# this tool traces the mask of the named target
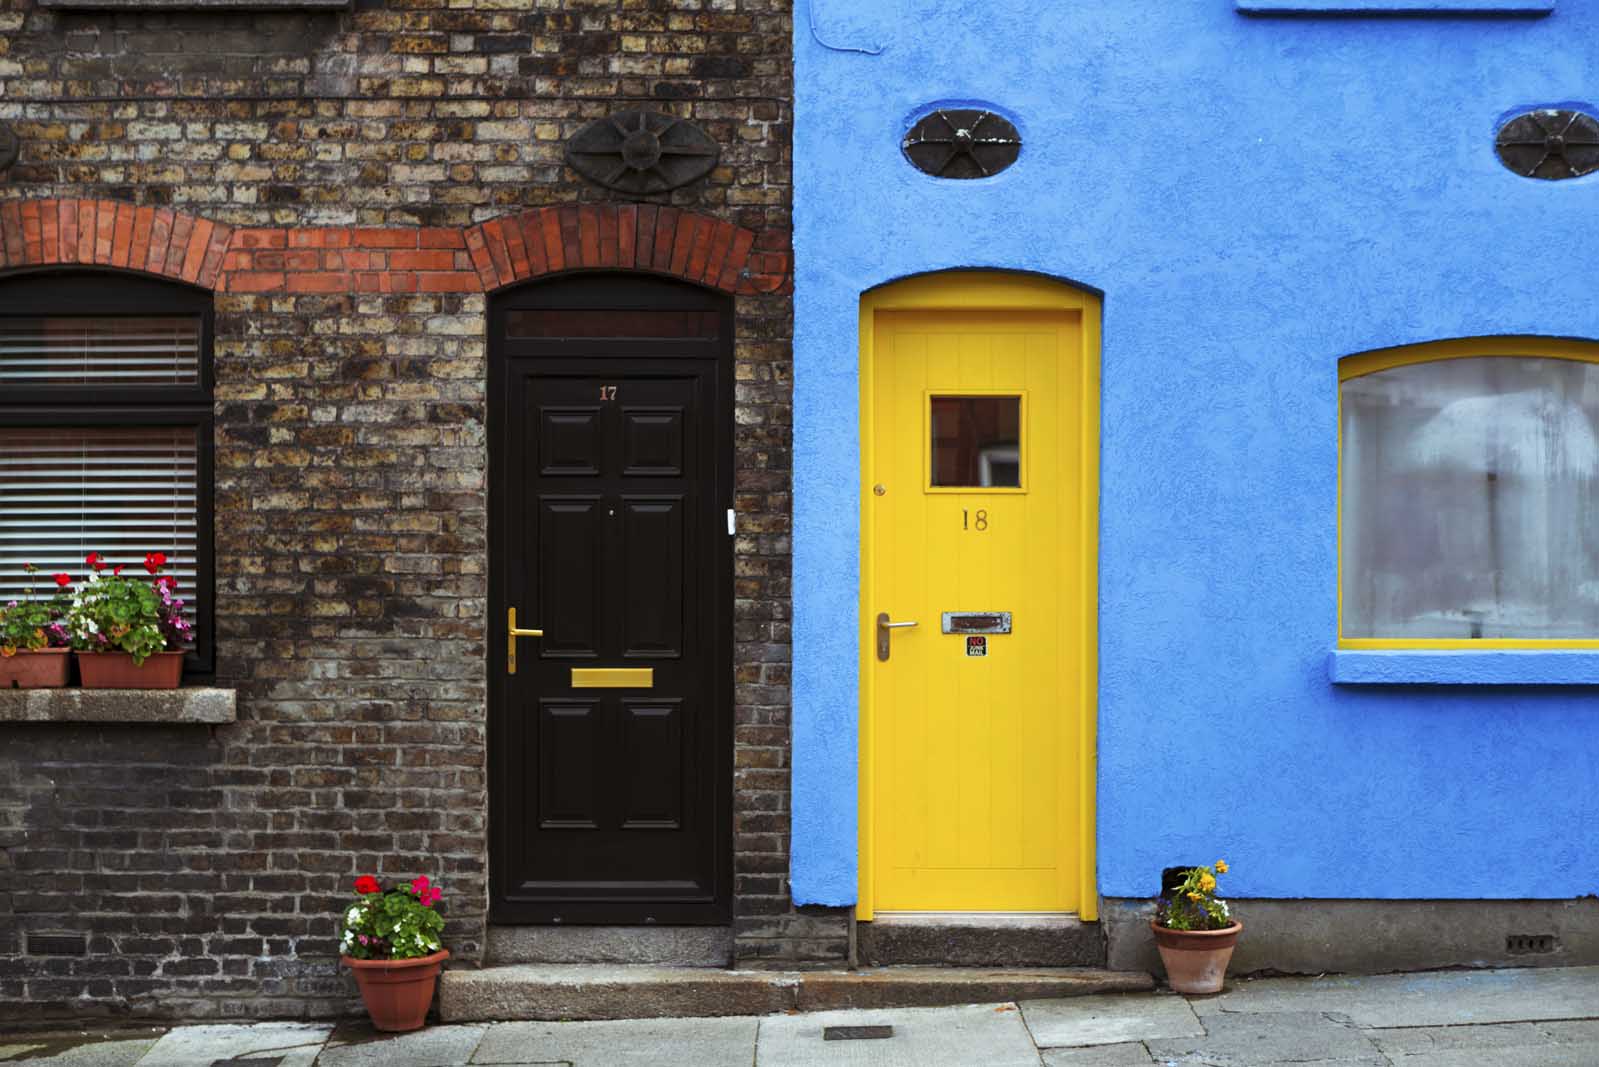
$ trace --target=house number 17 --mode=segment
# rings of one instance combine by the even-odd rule
[[[617,390],[617,385],[603,385],[599,386],[600,394],[601,401],[611,401],[616,398]]]

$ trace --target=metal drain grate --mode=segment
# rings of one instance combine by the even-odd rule
[[[832,1026],[824,1028],[823,1037],[824,1041],[861,1040],[874,1040],[887,1039],[893,1037],[893,1027],[889,1025],[863,1025],[861,1026]]]
[[[1558,947],[1558,939],[1553,934],[1537,935],[1508,935],[1506,941],[1506,952],[1515,955],[1542,954],[1554,952]]]

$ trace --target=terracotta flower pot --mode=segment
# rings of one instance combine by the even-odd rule
[[[1151,920],[1150,924],[1166,971],[1169,984],[1174,991],[1186,994],[1213,994],[1221,991],[1228,966],[1243,925],[1235,919],[1227,928],[1210,931],[1187,931],[1168,929]]]
[[[59,648],[47,648],[38,650],[20,650],[8,657],[0,657],[0,688],[34,688],[61,687],[67,684],[70,664],[69,649]]]
[[[86,688],[176,689],[181,678],[184,653],[180,651],[160,652],[151,655],[140,665],[134,665],[131,654],[122,652],[81,652],[77,653],[81,684]]]
[[[373,1025],[377,1030],[394,1032],[413,1031],[423,1026],[431,1004],[441,963],[451,955],[447,949],[426,956],[396,960],[363,960],[341,955],[342,962],[352,969]]]

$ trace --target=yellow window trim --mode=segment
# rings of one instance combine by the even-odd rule
[[[1084,353],[1081,492],[1095,505],[1084,510],[1082,582],[1092,594],[1083,598],[1084,670],[1081,685],[1085,725],[1081,743],[1080,853],[1083,859],[1079,919],[1098,920],[1097,837],[1098,556],[1101,327],[1101,297],[1063,281],[1030,274],[995,270],[961,270],[922,275],[891,282],[861,294],[858,317],[860,402],[860,575],[871,574],[873,531],[869,494],[874,463],[873,380],[875,324],[877,314],[896,311],[1046,311],[1080,316]],[[875,627],[866,581],[859,581],[858,640],[861,719],[858,723],[858,856],[857,919],[872,920],[874,850],[870,832],[872,811],[869,694]]]
[[[947,390],[924,390],[923,411],[923,440],[924,450],[922,468],[924,476],[923,493],[938,495],[1025,495],[1029,486],[1028,469],[1029,455],[1027,409],[1027,390],[962,389],[954,392]],[[1020,436],[1018,442],[1019,476],[1020,486],[1013,487],[993,486],[935,486],[931,484],[932,470],[932,402],[935,397],[948,398],[1013,397],[1018,399]]]
[[[1456,359],[1497,357],[1514,358],[1551,358],[1599,364],[1599,343],[1572,339],[1518,336],[1485,336],[1400,346],[1344,357],[1339,364],[1339,382],[1403,366]],[[1338,418],[1337,606],[1338,616],[1338,648],[1353,650],[1411,650],[1415,651],[1599,649],[1599,638],[1525,639],[1495,638],[1473,639],[1353,638],[1343,637],[1342,566],[1342,399],[1340,394]]]

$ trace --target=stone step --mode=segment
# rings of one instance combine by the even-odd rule
[[[519,964],[642,964],[666,967],[729,968],[733,955],[733,935],[730,927],[706,926],[685,927],[521,926],[489,926],[484,956],[486,965]]]
[[[1101,924],[1081,921],[1074,915],[1002,915],[927,913],[879,914],[874,921],[857,924],[858,957],[862,965],[885,967],[905,965],[1005,968],[1030,967],[1105,967],[1107,948]]]
[[[926,1007],[1146,991],[1155,986],[1150,974],[1079,968],[994,969],[927,967],[900,967],[847,971],[780,972],[637,966],[521,964],[446,971],[440,981],[440,1013],[443,1021],[568,1020],[730,1016],[858,1008]]]

